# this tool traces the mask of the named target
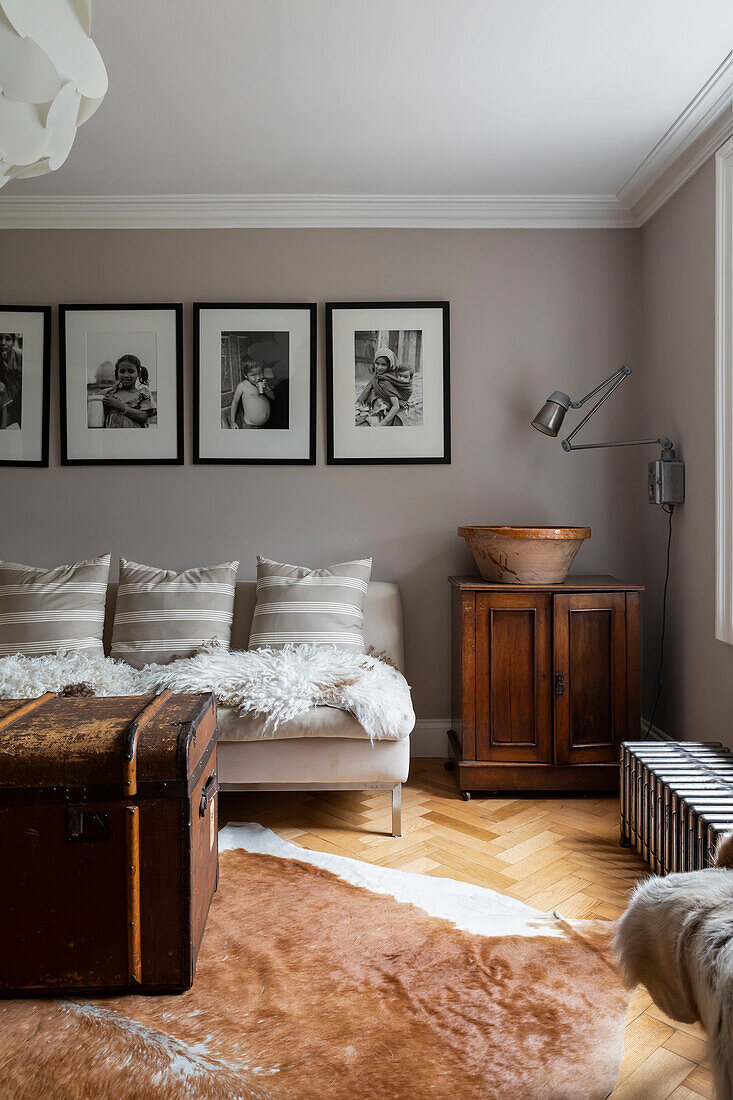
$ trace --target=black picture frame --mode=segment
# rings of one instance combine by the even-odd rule
[[[0,459],[0,467],[26,467],[47,468],[49,464],[50,385],[51,359],[51,334],[52,306],[0,305],[0,313],[29,313],[41,315],[43,319],[42,336],[43,343],[42,352],[41,420],[40,426],[41,434],[40,459]]]
[[[193,309],[193,463],[198,465],[291,466],[312,466],[316,464],[317,388],[317,304],[296,302],[194,302]],[[303,311],[309,315],[309,376],[308,443],[308,457],[296,458],[213,457],[201,455],[201,313],[207,310]]]
[[[387,301],[379,302],[370,301],[366,302],[327,302],[325,306],[326,336],[326,393],[327,415],[327,465],[418,465],[451,464],[450,345],[450,303],[446,301]],[[443,361],[442,377],[443,393],[443,451],[441,455],[420,457],[385,456],[381,457],[339,457],[335,454],[334,439],[334,367],[333,322],[334,312],[342,310],[384,310],[435,309],[442,313]]]
[[[179,303],[122,303],[100,303],[84,304],[75,303],[59,305],[59,384],[60,406],[60,462],[62,466],[117,466],[182,465],[184,460],[183,331],[183,305]],[[100,311],[111,312],[148,311],[171,311],[175,317],[176,443],[176,455],[168,457],[120,458],[70,458],[68,454],[67,383],[67,338],[66,321],[67,315],[73,312],[96,312]]]

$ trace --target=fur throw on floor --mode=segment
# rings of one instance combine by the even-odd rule
[[[709,1057],[713,1073],[717,1100],[733,1100],[733,834],[729,834],[719,846],[714,867],[699,871],[649,878],[637,888],[627,910],[618,923],[615,944],[622,971],[629,987],[643,983],[659,1007],[673,1019],[688,1023],[699,1021],[707,1032]]]
[[[416,723],[408,685],[400,671],[378,657],[333,646],[306,644],[275,650],[230,651],[218,646],[209,646],[193,657],[178,659],[166,665],[150,664],[139,670],[117,660],[74,652],[44,657],[11,656],[0,658],[0,698],[28,698],[74,685],[79,694],[85,686],[88,694],[107,696],[144,694],[169,688],[177,692],[213,691],[220,705],[237,709],[243,715],[265,717],[264,736],[272,736],[280,724],[303,715],[314,706],[329,706],[349,712],[360,723],[372,740],[405,738]]]

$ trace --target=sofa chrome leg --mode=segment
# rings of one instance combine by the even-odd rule
[[[392,835],[395,837],[402,837],[401,814],[401,797],[402,785],[398,784],[392,788]]]

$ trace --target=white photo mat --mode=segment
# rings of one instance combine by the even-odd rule
[[[112,307],[101,309],[63,307],[63,331],[59,337],[64,342],[62,363],[65,397],[65,462],[175,462],[183,460],[179,448],[179,382],[181,349],[178,345],[180,307]],[[133,339],[154,336],[155,357],[155,380],[157,416],[155,425],[142,430],[101,429],[88,426],[88,345],[91,337],[110,335],[116,344],[127,332]]]
[[[444,356],[445,318],[443,304],[419,306],[339,306],[332,304],[327,313],[330,341],[329,463],[348,462],[383,463],[398,462],[441,462],[449,460],[449,434],[445,430],[445,415],[449,402]],[[422,424],[396,429],[391,426],[360,427],[355,424],[355,334],[367,330],[418,330],[422,332],[422,371],[423,401]]]
[[[312,388],[312,344],[314,335],[315,315],[310,305],[273,307],[266,304],[242,307],[208,305],[198,304],[197,387],[194,414],[197,421],[198,441],[193,461],[258,463],[310,463],[313,447],[311,429],[314,394]],[[287,331],[289,339],[289,428],[260,431],[233,430],[223,427],[221,421],[221,378],[222,332]]]
[[[22,335],[22,407],[20,428],[10,428],[0,431],[0,463],[48,465],[47,450],[48,411],[43,402],[48,400],[46,373],[49,351],[44,341],[50,325],[46,320],[46,313],[42,310],[9,310],[0,310],[0,332],[10,332]]]

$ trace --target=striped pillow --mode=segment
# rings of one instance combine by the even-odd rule
[[[53,654],[65,650],[85,650],[91,655],[103,656],[103,631],[110,558],[109,554],[95,559],[62,566],[48,570],[0,560],[0,656],[15,654],[38,656]]]
[[[277,563],[258,555],[257,578],[257,599],[249,641],[249,649],[265,647],[280,648],[288,644],[312,643],[338,645],[363,651],[365,647],[363,632],[363,608],[371,572],[371,559],[353,561],[318,570]]]
[[[193,568],[180,573],[146,566],[121,559],[111,650],[111,655],[139,668],[148,663],[166,664],[178,656],[190,656],[199,650],[205,641],[216,639],[228,649],[230,641],[238,560],[211,567]]]

